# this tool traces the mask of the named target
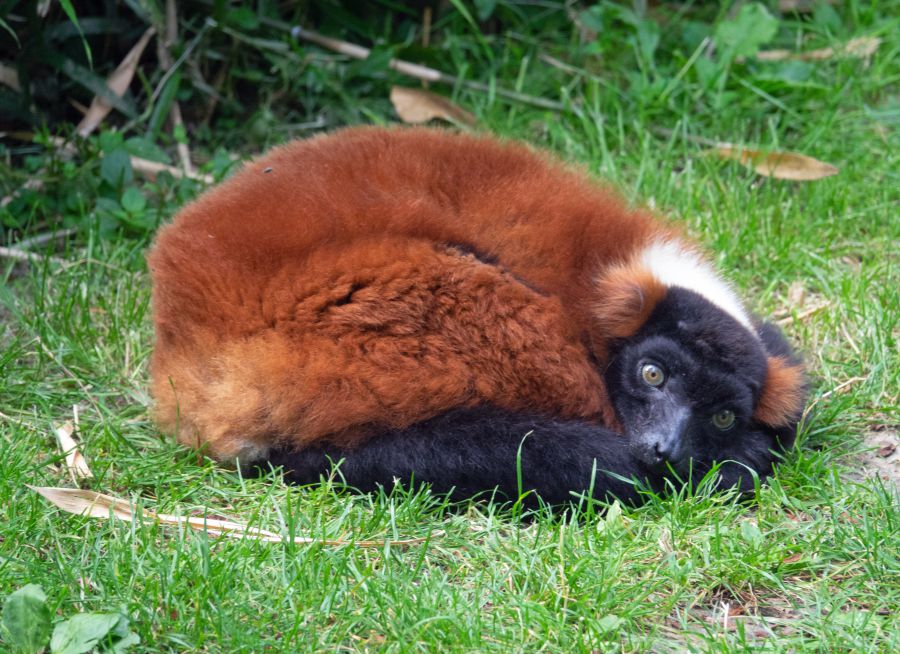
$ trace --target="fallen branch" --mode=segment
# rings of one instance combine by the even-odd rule
[[[207,184],[211,184],[215,181],[212,175],[193,172],[189,173],[177,167],[132,156],[130,159],[133,170],[153,180],[159,173],[166,172],[177,178],[188,178],[203,182]]]
[[[36,253],[23,251],[17,248],[0,246],[0,258],[5,258],[31,262],[40,262],[47,261],[56,265],[67,265],[68,262],[60,258]]]
[[[283,537],[269,530],[248,526],[232,521],[205,517],[201,518],[157,513],[148,509],[137,509],[128,501],[93,491],[69,488],[27,486],[59,508],[73,514],[102,519],[112,517],[128,522],[147,520],[167,525],[183,525],[192,529],[205,532],[211,536],[256,540],[275,543],[288,542],[300,544],[335,546],[352,545],[360,547],[404,546],[425,542],[441,532],[434,533],[428,537],[399,540],[332,540],[307,537]]]
[[[54,240],[66,238],[77,233],[77,229],[73,228],[64,229],[40,234],[19,241],[13,246],[19,250],[27,250],[47,243]]]
[[[560,102],[520,93],[506,89],[493,87],[485,84],[452,76],[432,68],[398,59],[391,59],[387,66],[401,73],[427,82],[438,82],[454,86],[458,85],[484,92],[492,92],[507,99],[554,111],[566,111],[566,104]],[[295,40],[300,39],[310,42],[330,50],[361,60],[368,58],[371,50],[355,44],[325,36],[297,25],[293,26],[282,21],[265,16],[257,16],[260,23],[274,29],[290,34]],[[205,5],[213,6],[212,0],[201,0]]]
[[[803,52],[794,52],[786,49],[764,50],[757,52],[755,56],[760,61],[783,61],[787,60],[806,61],[820,61],[835,58],[856,58],[863,59],[867,65],[881,44],[881,39],[877,37],[860,37],[851,40],[841,46],[835,47],[829,47]]]
[[[846,380],[834,388],[824,393],[810,402],[804,410],[801,418],[801,422],[804,422],[815,406],[821,401],[826,399],[832,395],[842,393],[848,388],[862,381],[865,381],[869,378],[861,376],[855,376]]]
[[[166,0],[165,9],[165,22],[163,36],[157,40],[157,53],[159,61],[167,71],[172,70],[175,63],[170,51],[171,45],[177,42],[178,37],[177,20],[177,10],[174,0]],[[176,147],[183,170],[189,176],[195,172],[191,161],[189,148],[186,142],[176,141]],[[173,130],[181,129],[186,133],[180,105],[176,99],[172,101],[169,117]]]
[[[9,195],[2,198],[0,198],[0,208],[5,207],[11,203],[18,195],[23,190],[40,190],[44,185],[44,181],[37,177],[33,177],[27,180]]]
[[[502,88],[496,88],[482,83],[455,77],[429,67],[398,59],[391,59],[388,64],[390,68],[406,75],[428,82],[438,82],[454,86],[459,85],[472,89],[485,92],[494,92],[499,96],[525,104],[557,111],[564,111],[567,107],[563,103],[521,93]],[[361,60],[367,59],[371,51],[364,47],[344,41],[325,36],[299,26],[289,27],[284,23],[260,17],[260,21],[273,27],[286,30],[296,39],[301,39],[342,54]]]
[[[823,309],[831,305],[826,301],[801,312],[793,316],[789,316],[776,321],[776,324],[780,326],[785,326],[795,322],[799,322],[809,317]]]

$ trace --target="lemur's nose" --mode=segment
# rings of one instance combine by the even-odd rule
[[[657,442],[654,446],[654,452],[659,459],[668,461],[672,459],[672,457],[675,452],[675,446],[674,439],[670,439],[665,442]]]

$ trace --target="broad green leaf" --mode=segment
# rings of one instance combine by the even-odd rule
[[[122,149],[118,149],[104,155],[101,162],[101,177],[115,188],[132,181],[133,177],[133,173],[128,153]]]
[[[621,617],[609,614],[602,617],[597,621],[597,627],[604,632],[614,631],[620,628],[624,621]]]
[[[119,621],[121,616],[114,613],[81,613],[57,624],[53,631],[50,647],[52,654],[82,654],[91,650],[104,638],[110,633]]]
[[[585,28],[594,32],[601,32],[605,27],[603,6],[599,5],[594,5],[583,11],[578,15],[577,22]]]
[[[721,22],[715,29],[715,37],[719,46],[733,56],[748,57],[753,56],[763,44],[768,43],[774,37],[777,32],[779,22],[768,11],[761,3],[753,3],[743,6],[738,14],[734,19]]]
[[[146,206],[146,200],[142,193],[137,189],[133,187],[128,187],[122,195],[121,202],[122,208],[129,213],[136,214],[143,212]]]
[[[741,523],[740,530],[742,538],[749,546],[757,547],[761,545],[763,541],[763,537],[762,533],[757,525],[750,521],[745,521]]]
[[[131,137],[124,142],[124,148],[131,156],[161,163],[170,164],[171,162],[169,155],[153,141],[142,137]]]
[[[129,629],[129,620],[125,615],[120,615],[119,619],[112,631],[111,634],[114,639],[111,647],[111,651],[117,654],[124,652],[130,647],[140,643],[140,637]]]
[[[116,95],[107,85],[105,80],[97,75],[91,70],[80,65],[71,59],[65,58],[57,51],[50,49],[43,54],[43,58],[47,63],[90,91],[95,95],[99,96],[130,118],[137,118],[137,113],[133,104],[129,99]]]
[[[253,30],[259,27],[259,20],[256,14],[250,7],[244,6],[240,6],[227,12],[225,21],[230,25],[247,30]]]
[[[393,57],[393,49],[383,46],[377,46],[372,48],[366,60],[356,61],[348,65],[346,69],[348,77],[358,76],[369,77],[387,70],[390,62]]]
[[[4,604],[2,614],[3,639],[15,652],[37,653],[44,648],[50,636],[51,618],[49,610],[46,605],[46,596],[41,587],[34,584],[28,584],[9,595]]]
[[[488,20],[493,14],[497,5],[497,0],[474,0],[477,15],[479,20],[484,21]]]

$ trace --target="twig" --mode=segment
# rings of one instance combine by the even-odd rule
[[[398,59],[391,59],[388,65],[393,70],[418,79],[431,82],[438,82],[451,85],[461,85],[471,89],[487,92],[495,92],[498,96],[537,107],[559,111],[566,111],[566,105],[560,102],[545,99],[501,88],[494,88],[486,84],[452,76],[432,68]],[[361,46],[322,35],[297,25],[289,29],[286,24],[261,17],[260,21],[271,26],[288,30],[294,39],[301,39],[354,58],[363,60],[369,57],[370,50]]]
[[[157,40],[157,52],[159,61],[166,70],[173,69],[174,63],[169,47],[176,42],[178,37],[177,20],[177,11],[174,0],[166,0],[165,11],[165,23],[163,31],[163,38]],[[191,161],[189,147],[186,143],[176,140],[176,147],[182,167],[187,175],[192,175],[194,171]],[[186,133],[180,105],[176,99],[172,103],[170,110],[169,117],[173,130],[180,129]]]
[[[542,53],[537,58],[551,66],[569,73],[582,75],[586,74],[586,71],[556,58],[548,54]]]
[[[166,172],[177,178],[181,178],[185,177],[203,182],[207,184],[212,184],[214,180],[213,176],[208,174],[194,172],[188,173],[179,168],[165,164],[136,157],[131,157],[131,164],[134,171],[153,179],[160,173]]]
[[[218,69],[210,86],[206,84],[210,98],[209,102],[199,123],[204,126],[210,122],[221,99],[221,89],[225,82],[228,69],[228,64],[224,63]],[[200,75],[199,69],[197,69],[195,74]]]
[[[0,246],[0,258],[5,258],[33,262],[40,262],[47,261],[54,264],[66,266],[69,262],[57,257],[19,250],[18,248],[12,247],[4,247]]]
[[[826,301],[800,313],[795,316],[790,316],[776,321],[776,324],[780,326],[785,326],[795,322],[799,322],[805,319],[819,311],[831,305],[830,302]]]
[[[860,349],[856,344],[854,340],[846,328],[845,324],[841,322],[840,328],[844,335],[847,340],[848,344],[850,345],[857,357],[862,357]]]
[[[423,19],[421,41],[422,47],[426,49],[430,46],[430,42],[432,19],[432,9],[430,6],[426,6],[423,11]],[[422,80],[422,84],[423,88],[428,89],[430,83],[426,80]]]
[[[26,180],[20,187],[13,191],[10,195],[0,198],[0,208],[5,207],[13,201],[18,195],[21,190],[40,190],[44,185],[44,181],[37,177]]]
[[[834,388],[824,393],[808,404],[803,413],[801,418],[801,422],[804,422],[811,411],[818,403],[834,394],[842,392],[846,388],[851,386],[861,381],[865,381],[869,378],[860,376],[856,376],[846,380]]]
[[[27,250],[47,243],[48,242],[58,239],[66,238],[77,233],[77,229],[73,228],[68,228],[51,232],[40,234],[18,241],[13,247],[18,250]]]
[[[151,103],[156,101],[170,78],[180,67],[198,45],[209,29],[217,26],[217,22],[211,18],[207,18],[203,26],[191,41],[180,56],[164,74],[158,83],[150,99]]]
[[[27,422],[15,417],[8,415],[0,410],[0,419],[13,423],[23,428],[28,429],[37,433],[43,433],[43,429],[31,423]]]

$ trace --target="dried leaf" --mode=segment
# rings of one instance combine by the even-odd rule
[[[767,152],[746,148],[742,146],[725,143],[721,143],[710,152],[721,158],[735,160],[764,176],[779,179],[797,181],[812,181],[838,174],[839,169],[832,165],[801,154],[790,152]]]
[[[402,121],[414,124],[424,123],[436,118],[453,123],[458,123],[474,127],[477,121],[473,114],[457,106],[444,97],[428,91],[403,87],[395,86],[391,88],[390,99]]]
[[[770,50],[761,50],[756,53],[756,58],[761,61],[780,61],[797,58],[798,54],[790,50],[784,49],[774,49]]]
[[[847,43],[840,54],[847,57],[863,58],[867,59],[874,55],[881,43],[881,39],[877,37],[860,37],[851,40]]]
[[[61,427],[55,428],[55,434],[61,450],[64,454],[66,467],[74,482],[76,480],[94,477],[83,455],[79,449],[77,441],[73,438],[74,428],[72,424],[67,422]]]
[[[673,552],[672,539],[670,530],[664,527],[661,531],[657,541],[660,548],[662,552],[667,553]]]
[[[0,84],[4,84],[16,92],[21,92],[21,87],[18,72],[13,68],[2,63],[0,63]]]
[[[833,58],[851,58],[870,59],[881,44],[881,39],[877,37],[860,37],[848,41],[844,46],[835,48],[828,47],[805,52],[794,52],[784,49],[764,50],[756,53],[756,58],[761,61],[781,61],[785,60],[818,61],[827,60]]]
[[[787,295],[788,303],[793,307],[798,308],[803,306],[806,296],[806,290],[803,282],[799,280],[796,280],[790,284]]]
[[[119,65],[107,79],[106,83],[110,90],[119,97],[123,96],[132,80],[141,56],[149,41],[157,31],[150,26],[123,59]],[[95,96],[86,114],[77,127],[77,131],[83,138],[92,133],[113,107],[104,99],[99,96]]]
[[[275,533],[264,529],[246,526],[236,522],[219,519],[159,514],[147,509],[136,511],[135,507],[127,501],[93,491],[71,488],[27,486],[56,506],[70,513],[97,518],[107,518],[111,515],[126,522],[144,519],[170,525],[183,525],[199,531],[205,531],[212,536],[222,536],[234,538],[245,538],[276,543],[290,540],[296,544],[316,544],[332,546],[351,545],[362,547],[379,547],[385,545],[401,546],[424,542],[427,538],[418,538],[388,541],[372,540],[353,541],[341,540],[328,540],[306,537],[297,537],[286,539]]]

